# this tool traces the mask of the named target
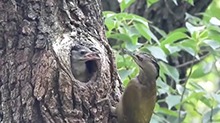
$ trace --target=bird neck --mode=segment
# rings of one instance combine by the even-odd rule
[[[139,73],[137,77],[138,80],[140,84],[142,84],[150,87],[151,86],[155,86],[156,85],[155,80],[156,82],[156,78],[155,75],[152,74],[152,71],[145,71],[141,69],[140,68]]]
[[[72,70],[74,71],[72,71],[74,75],[78,80],[83,81],[88,78],[88,70],[85,62],[74,62],[72,66],[73,67]]]

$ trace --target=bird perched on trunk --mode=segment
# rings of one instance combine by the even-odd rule
[[[153,112],[156,101],[156,79],[158,78],[159,74],[159,66],[156,61],[154,57],[146,53],[141,53],[126,51],[124,52],[128,54],[132,57],[139,67],[139,73],[136,78],[134,78],[130,81],[125,90],[119,102],[116,106],[116,113],[119,123],[149,123]]]
[[[90,49],[82,45],[75,45],[71,50],[70,61],[71,59],[71,69],[73,74],[76,79],[82,82],[86,82],[89,81],[89,80],[93,74],[95,66],[94,61],[100,59],[99,55],[98,57],[99,52],[90,50]]]

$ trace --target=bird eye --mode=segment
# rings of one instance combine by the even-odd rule
[[[80,51],[81,56],[82,55],[85,55],[86,53],[86,51]]]
[[[139,59],[137,60],[143,61],[143,58],[138,55],[135,56]]]

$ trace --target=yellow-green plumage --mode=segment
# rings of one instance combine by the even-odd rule
[[[124,93],[122,99],[122,101],[120,101],[116,109],[117,114],[119,121],[119,123],[147,123],[150,121],[151,115],[152,115],[156,100],[156,87],[148,88],[145,86],[141,85],[134,80],[131,80]],[[118,106],[120,107],[120,105],[123,105],[123,109],[119,109]],[[118,111],[118,109],[120,110],[122,111]]]
[[[147,55],[136,53],[135,53],[131,55],[139,66],[140,68],[139,75],[135,78],[130,81],[125,90],[119,102],[116,107],[116,113],[119,123],[149,123],[153,112],[156,101],[156,79],[158,76],[158,70],[159,68],[157,64],[151,62],[152,58],[153,57],[148,57]]]

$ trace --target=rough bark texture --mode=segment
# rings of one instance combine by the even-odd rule
[[[100,4],[100,0],[47,0],[43,1],[37,0],[2,0],[0,3],[0,96],[0,121],[4,123],[11,123],[15,122],[26,123],[71,123],[113,122],[109,114],[109,106],[104,102],[96,103],[99,99],[105,98],[109,93],[111,99],[117,100],[117,94],[120,94],[120,82],[117,73],[112,52],[106,41],[103,23],[101,17]],[[71,72],[70,55],[71,47],[77,44],[80,44],[100,52],[100,60],[95,62],[97,66],[95,75],[89,82],[83,83],[75,79]]]

